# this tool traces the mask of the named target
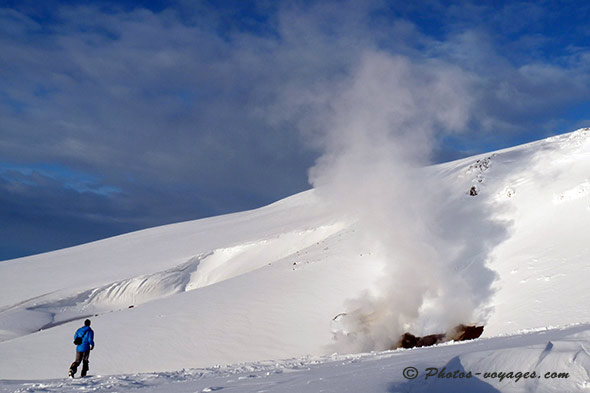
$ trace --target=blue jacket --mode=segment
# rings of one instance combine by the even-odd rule
[[[90,350],[90,346],[94,347],[94,333],[92,329],[88,326],[83,326],[77,330],[74,336],[74,341],[78,337],[82,337],[82,343],[76,347],[76,352],[85,352]]]

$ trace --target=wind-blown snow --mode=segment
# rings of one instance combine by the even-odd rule
[[[405,381],[400,374],[404,367],[443,367],[485,372],[496,370],[569,372],[570,378],[561,380],[494,381],[480,376],[452,389],[471,391],[586,391],[590,386],[588,357],[590,312],[587,286],[590,276],[588,230],[590,226],[590,132],[588,128],[542,141],[418,170],[421,187],[405,190],[409,198],[420,193],[437,194],[434,216],[443,225],[437,228],[440,242],[427,245],[454,262],[441,274],[432,263],[402,277],[421,279],[422,274],[453,280],[459,294],[480,292],[461,290],[461,284],[485,288],[483,298],[464,299],[450,292],[442,305],[435,294],[420,308],[421,322],[414,325],[420,334],[438,333],[437,312],[455,308],[459,319],[467,302],[479,305],[486,323],[484,338],[471,343],[362,355],[332,356],[335,340],[353,332],[341,317],[334,321],[336,315],[353,310],[354,300],[381,290],[386,252],[368,240],[365,227],[333,207],[312,190],[257,210],[145,230],[73,248],[0,263],[0,391],[74,391],[78,390],[119,391],[141,386],[148,391],[200,391],[204,389],[247,392],[254,391],[444,391],[449,387],[422,380]],[[96,347],[91,356],[91,374],[103,376],[79,381],[49,380],[64,377],[74,356],[73,333],[89,315],[96,333]],[[468,263],[485,256],[485,266]],[[556,329],[521,333],[550,326]],[[435,288],[450,290],[448,283]],[[392,293],[405,294],[397,288],[391,288]],[[478,195],[469,195],[475,185]],[[39,382],[9,382],[35,379]]]

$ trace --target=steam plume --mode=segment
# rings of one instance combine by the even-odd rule
[[[494,275],[485,265],[489,249],[503,235],[503,229],[491,221],[482,205],[465,204],[464,194],[452,190],[428,174],[426,169],[436,138],[441,133],[458,132],[465,128],[469,120],[470,102],[470,76],[463,71],[441,62],[413,62],[404,57],[393,57],[379,53],[367,53],[354,73],[335,90],[335,94],[330,97],[328,114],[324,112],[320,124],[323,155],[310,171],[310,181],[320,197],[351,220],[360,234],[358,247],[369,248],[374,262],[382,264],[383,274],[373,289],[360,298],[347,300],[342,332],[336,334],[337,349],[341,351],[361,351],[389,349],[407,329],[419,334],[442,332],[456,324],[486,318],[480,311],[491,293],[490,288]],[[474,229],[484,228],[485,234],[471,236]],[[471,223],[462,228],[457,222]]]

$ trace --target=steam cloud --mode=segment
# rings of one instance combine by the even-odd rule
[[[416,62],[404,57],[394,57],[373,51],[365,55],[352,75],[335,89],[335,93],[326,99],[328,108],[316,122],[324,153],[310,172],[310,180],[318,195],[333,208],[354,221],[361,249],[371,249],[371,258],[383,265],[383,273],[379,282],[362,297],[348,300],[345,305],[347,314],[342,321],[342,331],[335,335],[337,351],[347,352],[389,349],[406,330],[422,335],[444,332],[459,323],[484,322],[486,315],[485,301],[490,297],[494,273],[485,266],[490,249],[500,241],[505,231],[499,223],[492,221],[484,205],[443,183],[427,173],[427,167],[437,137],[443,133],[458,132],[465,129],[469,120],[471,79],[469,74],[451,65],[435,61]]]

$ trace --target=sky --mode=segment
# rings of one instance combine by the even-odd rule
[[[445,101],[435,76],[444,69],[446,90],[455,85],[465,112],[460,123],[432,124],[428,162],[442,162],[535,140],[590,125],[590,3],[575,1],[488,2],[427,0],[416,2],[388,1],[58,1],[0,0],[0,261],[62,248],[144,228],[255,208],[310,188],[309,170],[326,151],[323,134],[337,139],[339,134],[329,131],[339,93],[368,58],[383,56],[407,65],[411,72],[407,80],[386,72],[376,75],[377,96],[389,97],[397,79],[403,86],[400,91],[421,91],[420,98],[412,101],[412,114],[429,103],[427,91]],[[360,127],[370,128],[370,118]]]

